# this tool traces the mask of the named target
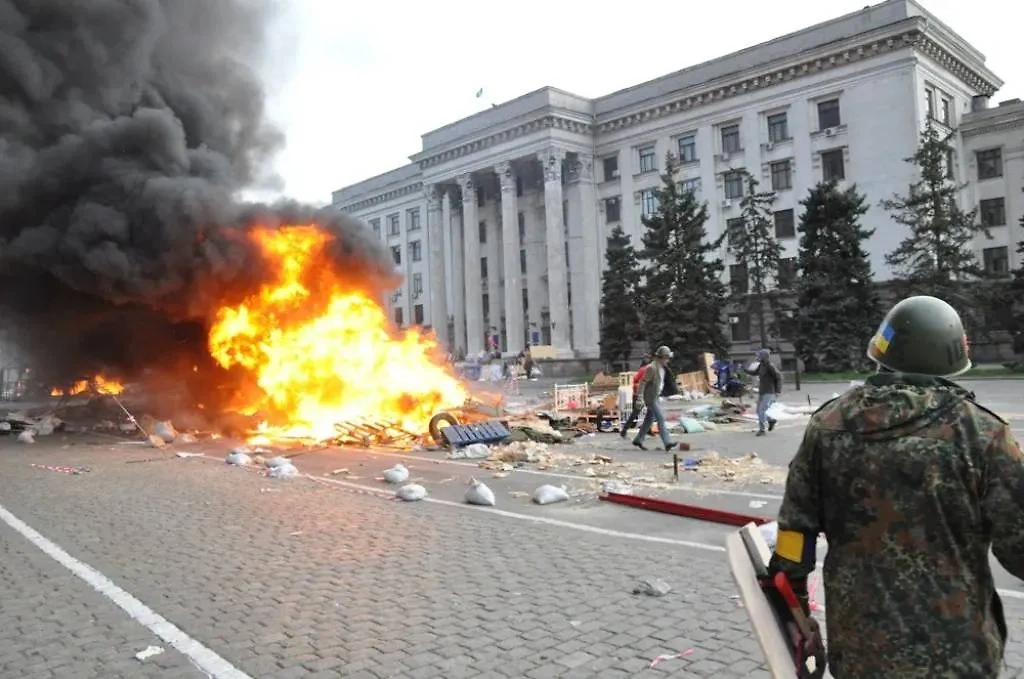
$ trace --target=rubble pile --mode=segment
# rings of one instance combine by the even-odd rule
[[[765,484],[784,483],[786,478],[787,470],[783,468],[765,464],[757,454],[752,452],[739,458],[722,457],[716,452],[711,452],[701,458],[684,460],[684,470],[698,473],[703,477],[729,482],[742,483],[760,483]]]

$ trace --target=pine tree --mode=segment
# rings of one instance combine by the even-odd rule
[[[636,304],[640,274],[639,263],[630,236],[617,225],[609,236],[605,255],[606,268],[602,276],[600,347],[601,358],[610,368],[622,367],[629,361],[634,340],[639,339],[641,332],[641,326]]]
[[[887,263],[894,268],[901,293],[905,295],[924,294],[938,297],[947,301],[967,316],[967,311],[978,308],[978,286],[972,285],[984,278],[984,272],[971,246],[978,232],[989,233],[975,222],[975,211],[966,212],[959,207],[958,200],[961,187],[952,180],[950,164],[953,150],[950,140],[953,133],[942,137],[929,120],[921,135],[918,148],[914,155],[906,160],[918,169],[921,178],[910,186],[907,196],[896,196],[881,203],[896,222],[909,228],[910,233],[897,248],[886,256]]]
[[[721,278],[725,265],[716,255],[723,239],[709,240],[705,225],[708,219],[707,205],[697,200],[691,191],[684,190],[677,179],[678,164],[673,154],[667,156],[662,187],[656,191],[658,206],[657,213],[642,219],[645,228],[642,255],[645,260],[643,292],[641,296],[646,337],[652,349],[665,344],[676,352],[675,368],[683,370],[694,369],[697,365],[697,355],[703,352],[725,353],[729,346],[723,322],[723,314],[726,298],[726,287]]]
[[[816,185],[800,204],[804,208],[798,228],[800,239],[797,269],[799,274],[795,286],[797,297],[797,336],[794,343],[807,371],[837,372],[860,369],[865,361],[865,338],[880,320],[879,299],[873,279],[869,257],[863,245],[875,232],[860,226],[860,219],[868,210],[865,197],[854,186],[840,191],[834,181]]]
[[[734,297],[742,299],[751,317],[757,321],[758,336],[762,349],[769,346],[769,314],[775,310],[774,297],[769,293],[777,275],[782,249],[775,236],[773,205],[776,197],[775,192],[758,192],[759,182],[747,172],[746,177],[746,191],[741,203],[741,214],[742,224],[729,230],[729,247],[738,264],[746,265],[750,292],[734,293]]]

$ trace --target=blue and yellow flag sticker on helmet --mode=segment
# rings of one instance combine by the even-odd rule
[[[894,328],[887,322],[880,327],[873,340],[876,351],[880,354],[885,354],[895,334]]]

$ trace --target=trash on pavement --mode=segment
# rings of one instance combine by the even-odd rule
[[[680,424],[686,433],[702,433],[706,430],[697,419],[684,417],[680,419]]]
[[[18,434],[17,439],[18,443],[30,444],[35,442],[35,439],[31,430],[24,430]]]
[[[268,461],[267,466],[266,476],[270,478],[291,478],[297,476],[299,472],[296,466],[286,459],[283,463],[278,463],[272,466],[268,462],[278,462],[278,458],[274,460]]]
[[[496,498],[493,492],[489,487],[475,479],[472,479],[469,487],[465,495],[465,500],[467,504],[482,506],[495,506],[496,502]]]
[[[448,455],[449,459],[486,459],[490,457],[492,453],[491,449],[486,445],[482,443],[476,443],[463,447],[452,450]]]
[[[178,437],[178,433],[170,421],[158,421],[153,425],[152,432],[153,436],[159,437],[163,442],[168,444],[173,442]]]
[[[650,663],[649,668],[653,668],[666,661],[688,657],[694,653],[693,649],[687,649],[687,650],[677,654],[664,654],[656,656]]]
[[[73,475],[78,475],[90,472],[90,468],[79,466],[49,465],[34,464],[29,465],[34,468],[39,468],[49,471]]]
[[[226,463],[230,465],[241,466],[251,465],[253,461],[249,453],[250,451],[244,448],[237,448],[229,452],[226,458]]]
[[[152,657],[162,654],[165,650],[160,647],[151,645],[145,649],[135,654],[135,658],[141,662],[145,661]]]
[[[653,578],[645,578],[638,583],[631,592],[635,595],[645,595],[655,597],[661,597],[671,592],[671,586],[661,579]]]
[[[385,481],[389,484],[402,484],[408,481],[410,474],[408,469],[403,465],[399,463],[384,471],[382,475]]]
[[[532,495],[532,500],[535,504],[542,505],[546,505],[561,502],[568,501],[570,497],[565,487],[558,487],[546,484],[537,488]]]
[[[416,484],[410,484],[403,486],[396,491],[395,496],[402,501],[411,502],[419,501],[425,499],[427,496],[427,491],[423,486]]]

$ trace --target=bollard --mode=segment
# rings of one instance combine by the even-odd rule
[[[673,453],[673,477],[675,482],[679,482],[679,459],[678,454]]]

